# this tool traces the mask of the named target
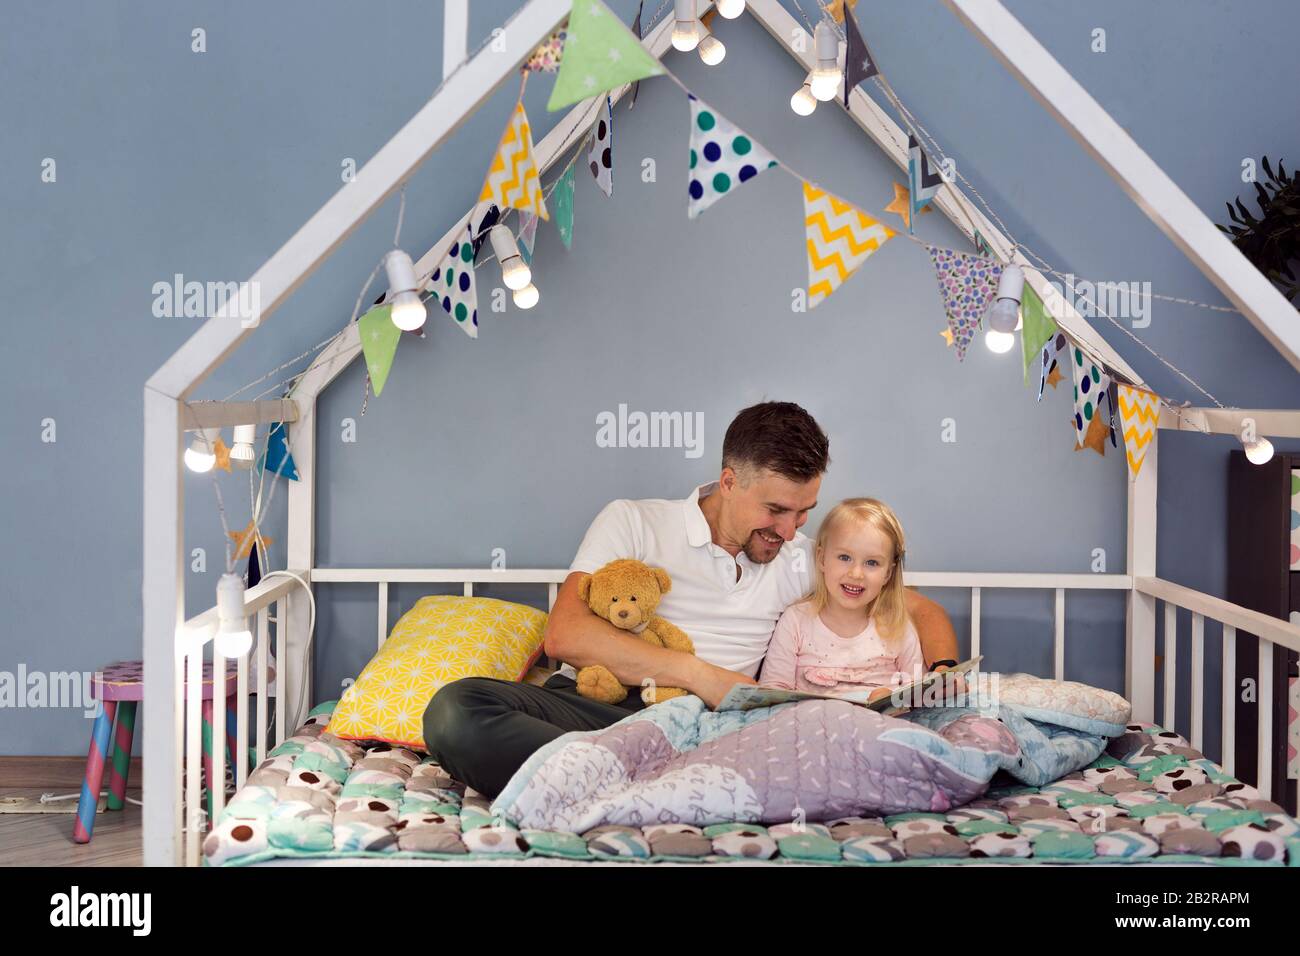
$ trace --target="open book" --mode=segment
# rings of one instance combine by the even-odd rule
[[[928,672],[916,681],[901,685],[891,691],[890,695],[868,703],[867,698],[872,691],[865,689],[850,696],[839,694],[825,694],[739,684],[734,686],[717,706],[716,711],[743,711],[803,700],[819,699],[830,700],[844,700],[887,714],[900,713],[914,707],[940,702],[944,699],[942,683],[945,675],[970,671],[976,668],[983,656],[977,656],[943,672]]]

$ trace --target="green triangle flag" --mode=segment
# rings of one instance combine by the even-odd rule
[[[571,162],[557,182],[550,198],[554,224],[566,248],[571,248],[574,219],[574,208],[575,164]]]
[[[600,0],[573,0],[560,68],[546,109],[554,111],[643,78],[662,74],[665,68],[648,53],[635,36]]]
[[[391,318],[391,305],[370,310],[358,320],[360,342],[375,395],[380,395],[386,382],[402,332],[394,324]]]
[[[1042,300],[1026,281],[1022,291],[1021,313],[1022,323],[1021,335],[1024,369],[1024,382],[1028,384],[1028,371],[1032,363],[1041,361],[1041,352],[1043,347],[1057,332],[1057,324],[1047,311]]]

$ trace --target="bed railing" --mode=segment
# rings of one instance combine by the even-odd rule
[[[1053,592],[1054,679],[1065,680],[1066,592],[1109,590],[1144,596],[1165,603],[1164,692],[1164,726],[1173,728],[1176,700],[1176,618],[1171,608],[1187,608],[1192,614],[1191,744],[1200,750],[1203,734],[1204,670],[1204,620],[1223,624],[1222,763],[1231,774],[1235,763],[1235,645],[1237,629],[1259,636],[1259,772],[1255,784],[1267,797],[1271,783],[1273,647],[1300,650],[1300,627],[1160,579],[1116,574],[1004,573],[905,571],[908,586],[970,591],[970,655],[981,653],[982,594],[989,590],[1047,590]],[[250,742],[254,766],[307,715],[296,712],[299,696],[310,702],[310,662],[294,660],[287,648],[289,597],[300,584],[289,577],[267,580],[245,593],[245,610],[255,621],[251,687],[248,656],[239,659],[236,676],[233,784],[243,786],[250,768]],[[216,654],[212,646],[217,613],[215,607],[185,622],[189,648],[179,650],[175,695],[178,780],[174,781],[179,820],[184,820],[185,863],[197,866],[208,822],[218,818],[225,806],[225,786],[212,786],[207,807],[200,786],[204,756],[202,701],[197,693],[183,698],[183,680],[198,687],[205,657]],[[377,593],[376,647],[381,647],[389,632],[390,585],[404,584],[453,585],[470,597],[480,585],[546,585],[548,611],[569,571],[562,569],[491,569],[319,568],[295,572],[311,584],[374,584]],[[227,732],[220,706],[214,703],[210,745],[212,780],[225,781]],[[213,667],[214,702],[226,699],[225,658]],[[270,625],[274,623],[274,683],[269,679]],[[1125,674],[1154,674],[1154,660],[1135,670],[1130,659]],[[1129,657],[1154,646],[1129,638]],[[276,697],[274,729],[268,726],[268,700]],[[251,698],[257,703],[252,728],[247,725]]]

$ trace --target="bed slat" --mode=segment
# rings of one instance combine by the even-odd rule
[[[981,587],[971,587],[971,642],[970,657],[974,658],[980,654],[980,627],[981,605]]]
[[[1054,614],[1054,676],[1057,681],[1064,681],[1065,675],[1065,590],[1058,587],[1055,591]]]
[[[1177,606],[1165,600],[1163,608],[1164,620],[1164,715],[1162,724],[1165,730],[1175,731],[1176,711],[1177,620]]]
[[[388,629],[387,625],[388,615],[388,581],[383,581],[378,584],[378,612],[377,621],[378,625],[377,638],[377,649],[382,649],[387,636]]]
[[[1273,643],[1257,638],[1258,649],[1257,722],[1258,729],[1257,748],[1257,777],[1256,786],[1263,799],[1271,800],[1272,776],[1273,684]]]
[[[1235,668],[1236,658],[1236,628],[1225,624],[1223,628],[1221,648],[1221,677],[1222,681],[1220,763],[1228,775],[1234,775],[1235,753],[1235,718],[1236,684]]]
[[[1192,616],[1191,673],[1191,687],[1190,742],[1192,747],[1203,751],[1203,712],[1204,690],[1204,616],[1194,612]]]

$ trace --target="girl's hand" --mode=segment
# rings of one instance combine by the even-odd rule
[[[881,699],[888,697],[892,692],[891,688],[887,687],[879,687],[872,691],[868,699],[868,703],[873,703]]]
[[[949,693],[956,694],[964,694],[967,690],[962,673],[955,673],[950,676],[944,678],[942,683],[945,689],[945,698]],[[946,665],[938,665],[933,670],[934,673],[942,673],[951,669]]]

